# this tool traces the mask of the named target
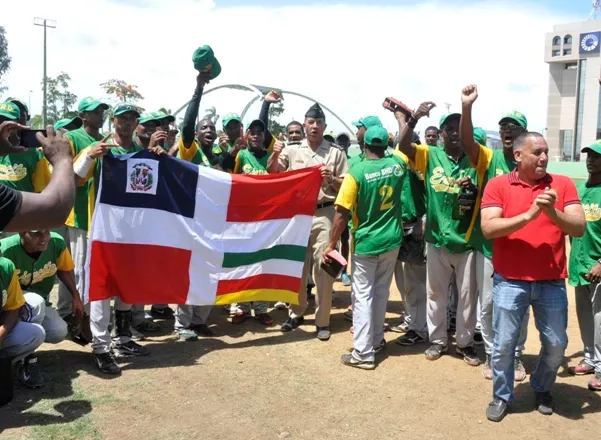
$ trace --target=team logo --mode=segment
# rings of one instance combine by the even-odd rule
[[[21,180],[27,176],[27,169],[21,164],[14,164],[12,165],[0,165],[0,180],[11,181],[17,181]]]
[[[7,291],[6,290],[2,290],[2,307],[4,307],[6,305],[8,297]]]
[[[395,165],[393,171],[393,175],[397,177],[399,177],[403,175],[403,171],[401,166],[399,165]]]
[[[503,169],[501,169],[497,168],[495,171],[495,177],[497,177],[503,175],[504,175],[504,173]]]
[[[453,193],[455,185],[456,179],[447,177],[442,167],[437,167],[433,169],[433,174],[429,180],[431,185],[433,189],[437,192]]]
[[[585,217],[587,222],[590,221],[597,221],[601,219],[601,209],[598,204],[594,203],[596,204],[587,204],[583,205],[583,209],[585,213]]]
[[[128,178],[126,192],[131,193],[139,193],[156,195],[158,174],[158,161],[149,159],[128,159]]]

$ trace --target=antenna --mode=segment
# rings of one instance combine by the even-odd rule
[[[593,8],[589,14],[588,19],[589,20],[596,20],[601,12],[601,1],[599,0],[593,0],[592,2]]]

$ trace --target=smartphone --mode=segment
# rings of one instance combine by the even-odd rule
[[[36,130],[33,129],[29,130],[25,130],[21,132],[20,145],[26,148],[39,148],[41,145],[36,135],[37,133],[41,133],[45,136],[47,136],[46,130]]]
[[[414,112],[400,101],[395,99],[396,98],[388,97],[384,100],[383,107],[393,113],[399,111],[403,113],[407,116],[409,116]]]

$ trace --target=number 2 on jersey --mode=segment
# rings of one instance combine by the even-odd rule
[[[379,190],[379,194],[383,199],[380,208],[381,211],[387,210],[392,208],[393,206],[393,201],[391,200],[393,195],[393,188],[389,185],[382,185]]]

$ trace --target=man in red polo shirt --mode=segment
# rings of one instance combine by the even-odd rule
[[[553,403],[550,391],[563,358],[567,342],[567,315],[565,235],[582,236],[585,229],[585,217],[574,183],[566,176],[547,174],[548,147],[543,135],[527,131],[515,140],[513,148],[517,169],[508,174],[490,180],[484,191],[481,207],[481,226],[484,237],[493,240],[493,265],[495,271],[493,293],[493,350],[492,359],[493,381],[493,399],[487,410],[487,419],[497,422],[503,419],[513,398],[515,350],[526,310],[532,305],[542,347],[537,368],[532,374],[530,382],[536,393],[536,409],[543,414],[550,415],[553,411]]]

